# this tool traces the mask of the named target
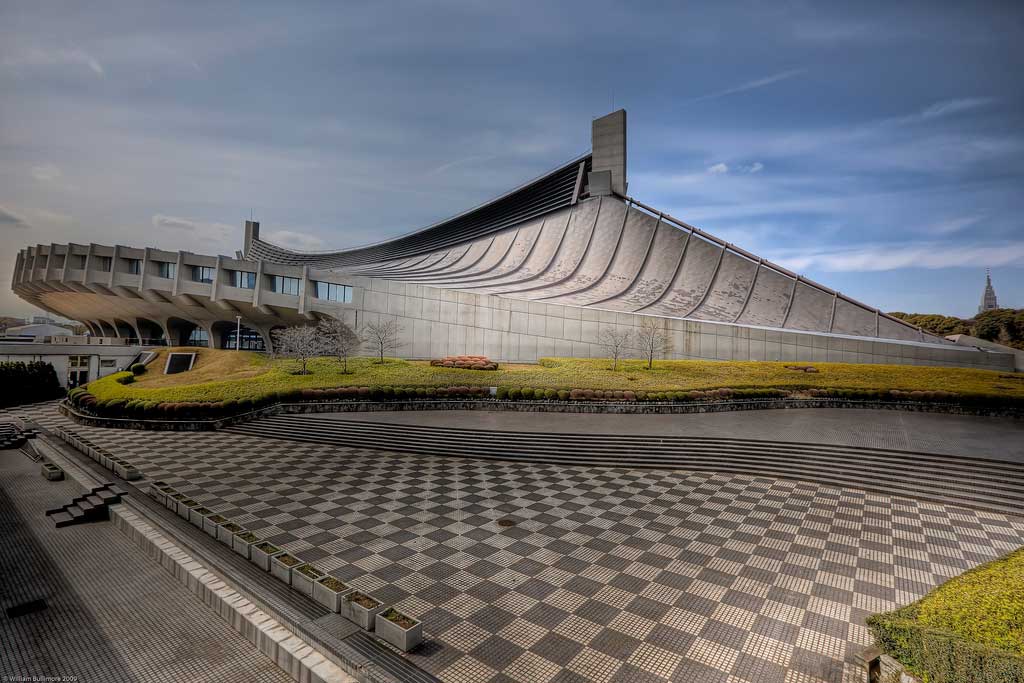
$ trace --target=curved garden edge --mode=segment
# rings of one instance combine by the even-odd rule
[[[64,400],[58,406],[59,412],[80,424],[98,427],[166,431],[210,431],[271,415],[327,413],[446,410],[481,410],[485,411],[586,413],[593,414],[685,414],[773,409],[830,408],[892,410],[990,417],[1024,418],[1024,413],[1016,408],[998,408],[947,403],[816,398],[724,400],[709,402],[675,403],[603,402],[499,400],[495,399],[455,400],[329,401],[275,403],[249,412],[213,419],[168,420],[96,416],[81,412]]]

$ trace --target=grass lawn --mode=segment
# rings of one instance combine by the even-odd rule
[[[1004,557],[982,565],[946,582],[918,601],[893,612],[873,616],[868,619],[868,626],[884,650],[916,672],[933,676],[933,680],[982,680],[1000,683],[1023,680],[1024,672],[1024,547]],[[965,669],[969,678],[957,676],[952,672]]]
[[[806,373],[785,368],[793,363],[722,361],[655,361],[653,370],[648,370],[644,361],[620,361],[618,371],[612,371],[609,359],[544,359],[538,364],[501,364],[498,372],[434,367],[427,362],[390,359],[382,366],[370,358],[349,359],[350,374],[342,374],[337,359],[321,358],[309,362],[310,375],[295,375],[299,365],[294,361],[274,360],[253,352],[187,348],[158,351],[159,357],[149,365],[150,370],[130,385],[121,385],[111,376],[90,383],[87,389],[99,399],[121,398],[160,401],[219,401],[231,398],[258,398],[270,392],[299,388],[324,388],[346,386],[442,387],[453,386],[507,386],[535,388],[670,391],[714,389],[775,388],[796,390],[807,388],[930,390],[1024,398],[1024,376],[981,370],[910,366],[825,363],[813,363],[819,373]],[[198,356],[193,371],[167,376],[161,374],[167,351],[196,351]]]

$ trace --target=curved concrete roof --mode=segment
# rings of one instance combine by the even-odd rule
[[[359,275],[541,302],[754,326],[908,340],[942,342],[912,326],[771,263],[631,199],[614,195],[585,198],[574,203],[574,195],[563,194],[555,207],[542,210],[535,200],[541,187],[565,186],[574,168],[578,176],[580,161],[575,161],[516,192],[496,200],[495,204],[533,207],[524,211],[529,217],[512,224],[494,218],[496,207],[488,205],[418,233],[370,248],[313,255],[294,252],[254,240],[248,257],[283,263],[300,262]],[[390,253],[402,256],[369,261]]]

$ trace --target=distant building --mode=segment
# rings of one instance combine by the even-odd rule
[[[991,281],[990,270],[986,269],[986,283],[980,304],[978,308],[978,313],[996,309],[998,308],[997,298]]]

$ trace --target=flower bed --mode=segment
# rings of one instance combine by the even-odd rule
[[[468,369],[477,370],[494,371],[498,371],[498,364],[490,360],[487,356],[469,355],[461,355],[457,356],[447,356],[443,358],[430,361],[430,366],[437,367]]]

